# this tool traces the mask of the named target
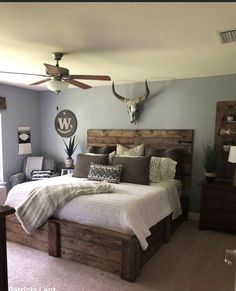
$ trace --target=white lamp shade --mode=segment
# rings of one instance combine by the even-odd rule
[[[230,149],[228,160],[228,161],[232,163],[236,163],[236,146],[231,146]]]
[[[67,89],[69,84],[68,83],[64,81],[56,80],[53,79],[49,81],[46,84],[48,89],[57,93],[59,93],[66,89]]]

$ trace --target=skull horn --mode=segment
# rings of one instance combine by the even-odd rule
[[[116,92],[115,93],[114,81],[112,84],[112,90],[115,96],[121,101],[125,103],[130,99],[128,99],[120,95]]]
[[[147,80],[145,80],[145,82],[146,94],[143,96],[138,98],[139,102],[143,102],[146,98],[148,98],[150,92],[148,87]]]

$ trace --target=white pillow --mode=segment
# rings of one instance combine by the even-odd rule
[[[144,144],[142,144],[133,148],[128,148],[120,144],[117,144],[116,153],[117,156],[144,156]]]
[[[161,159],[160,162],[160,180],[170,180],[175,178],[176,168],[177,162],[169,158],[159,158]]]
[[[157,157],[151,157],[150,163],[149,174],[149,178],[150,182],[156,183],[160,181],[161,178],[160,173],[160,164],[161,158]]]

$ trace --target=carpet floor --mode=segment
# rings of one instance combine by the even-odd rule
[[[173,234],[169,243],[163,245],[151,259],[143,268],[140,275],[134,283],[127,282],[112,274],[81,264],[59,258],[49,257],[46,253],[11,242],[7,242],[8,252],[8,264],[9,286],[9,291],[97,291],[123,290],[127,291],[192,291],[234,291],[235,266],[230,266],[224,263],[225,249],[236,249],[236,235],[229,234],[213,231],[199,231],[197,222],[184,222]]]

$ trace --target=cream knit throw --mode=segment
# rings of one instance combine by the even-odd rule
[[[115,191],[113,186],[107,182],[96,182],[92,183],[74,184],[51,185],[40,187],[35,188],[29,195],[27,199],[16,210],[16,215],[21,224],[23,228],[27,233],[31,233],[43,224],[48,218],[52,216],[55,211],[65,205],[69,201],[76,197],[81,195],[85,195],[97,193],[107,193]]]

